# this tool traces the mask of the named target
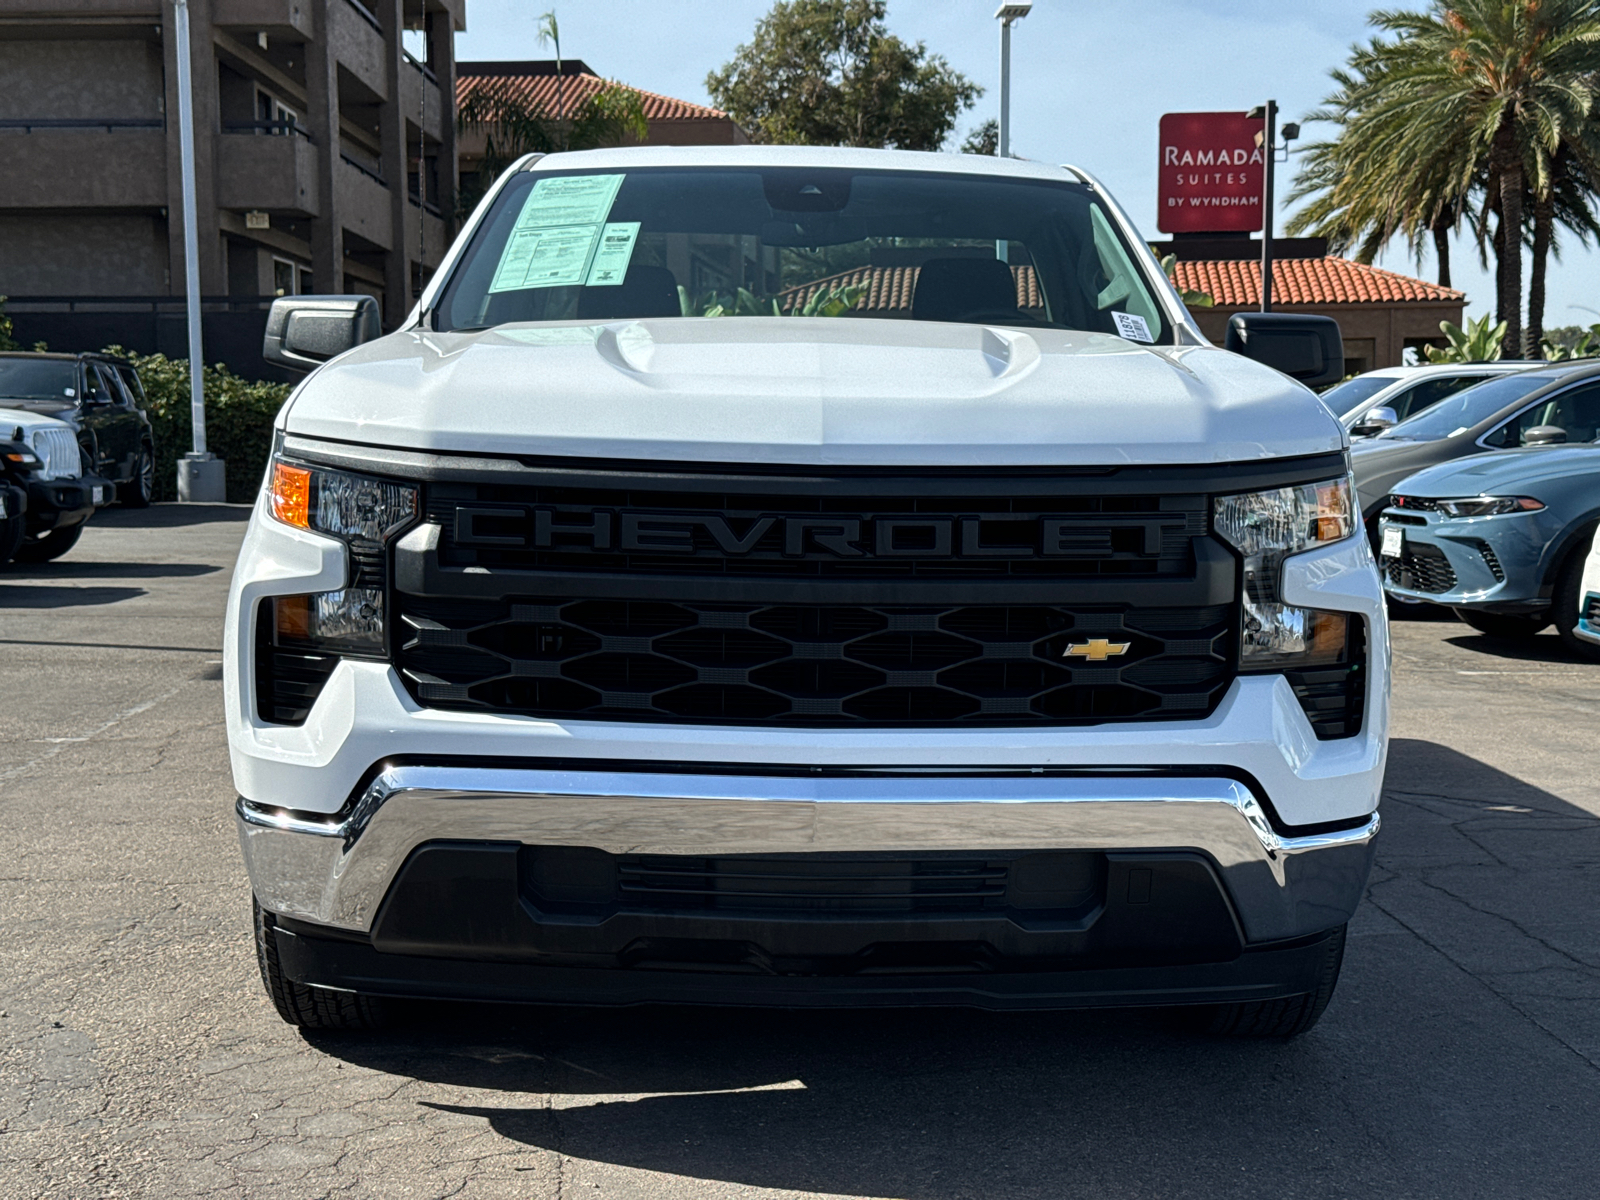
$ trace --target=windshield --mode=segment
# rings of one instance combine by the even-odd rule
[[[1354,411],[1365,401],[1378,392],[1398,382],[1394,377],[1378,377],[1367,375],[1347,380],[1320,395],[1323,402],[1336,416],[1343,417]]]
[[[0,359],[0,397],[11,399],[70,400],[76,396],[76,365],[74,361],[55,359]]]
[[[1560,378],[1558,373],[1533,371],[1512,374],[1470,387],[1432,406],[1417,416],[1401,422],[1382,434],[1380,438],[1428,441],[1450,437],[1474,427],[1530,394]]]
[[[1076,184],[951,174],[786,167],[757,169],[692,168],[573,173],[520,172],[497,198],[433,310],[436,329],[472,329],[514,322],[748,315],[909,319],[1084,330],[1170,345],[1173,334],[1131,247],[1089,187]]]

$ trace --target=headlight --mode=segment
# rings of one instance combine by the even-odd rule
[[[417,518],[420,494],[415,486],[274,459],[268,486],[272,517],[288,525],[327,534],[346,543],[349,566],[345,587],[332,592],[275,597],[265,602],[260,622],[275,646],[367,656],[382,656],[385,649],[386,543]]]
[[[1475,517],[1542,510],[1545,506],[1541,501],[1528,497],[1490,497],[1481,496],[1466,498],[1437,500],[1437,510],[1448,517]]]
[[[1282,561],[1291,554],[1350,537],[1357,527],[1352,480],[1347,476],[1335,480],[1216,498],[1213,523],[1216,533],[1244,557],[1244,589],[1240,652],[1241,671],[1266,671],[1344,662],[1351,624],[1346,614],[1288,606],[1281,601]]]

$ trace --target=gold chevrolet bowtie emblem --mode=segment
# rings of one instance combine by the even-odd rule
[[[1083,643],[1069,644],[1062,657],[1081,657],[1091,663],[1103,662],[1110,657],[1123,655],[1130,649],[1131,643],[1115,643],[1103,638],[1095,638]]]

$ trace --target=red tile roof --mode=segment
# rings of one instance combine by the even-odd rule
[[[786,311],[802,306],[817,292],[833,287],[863,286],[867,289],[855,307],[863,313],[909,313],[920,268],[907,266],[883,267],[868,266],[835,274],[779,293],[776,298],[781,308]],[[1035,273],[1031,266],[1013,266],[1012,271],[1017,283],[1017,303],[1019,308],[1040,310],[1044,308]]]
[[[1465,293],[1422,280],[1336,257],[1275,260],[1273,266],[1273,294],[1275,303],[1291,305],[1385,304],[1436,301],[1464,301]],[[1260,303],[1260,262],[1201,260],[1176,263],[1175,281],[1180,288],[1209,293],[1220,307],[1251,307]]]
[[[553,60],[523,62],[463,62],[457,64],[457,101],[458,107],[489,79],[496,80],[524,104],[540,107],[552,115],[557,111],[558,83]],[[636,88],[629,88],[640,96],[645,117],[650,122],[685,120],[731,120],[726,112]],[[568,111],[611,82],[594,73],[580,60],[565,60],[560,81]]]

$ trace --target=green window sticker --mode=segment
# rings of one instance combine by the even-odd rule
[[[541,178],[533,187],[509,237],[489,289],[490,293],[582,284],[587,277],[612,206],[625,175],[616,175]],[[632,240],[628,240],[627,253],[631,256]]]
[[[620,286],[624,281],[631,258],[631,254],[641,226],[641,222],[622,222],[605,225],[586,280],[586,286]]]

